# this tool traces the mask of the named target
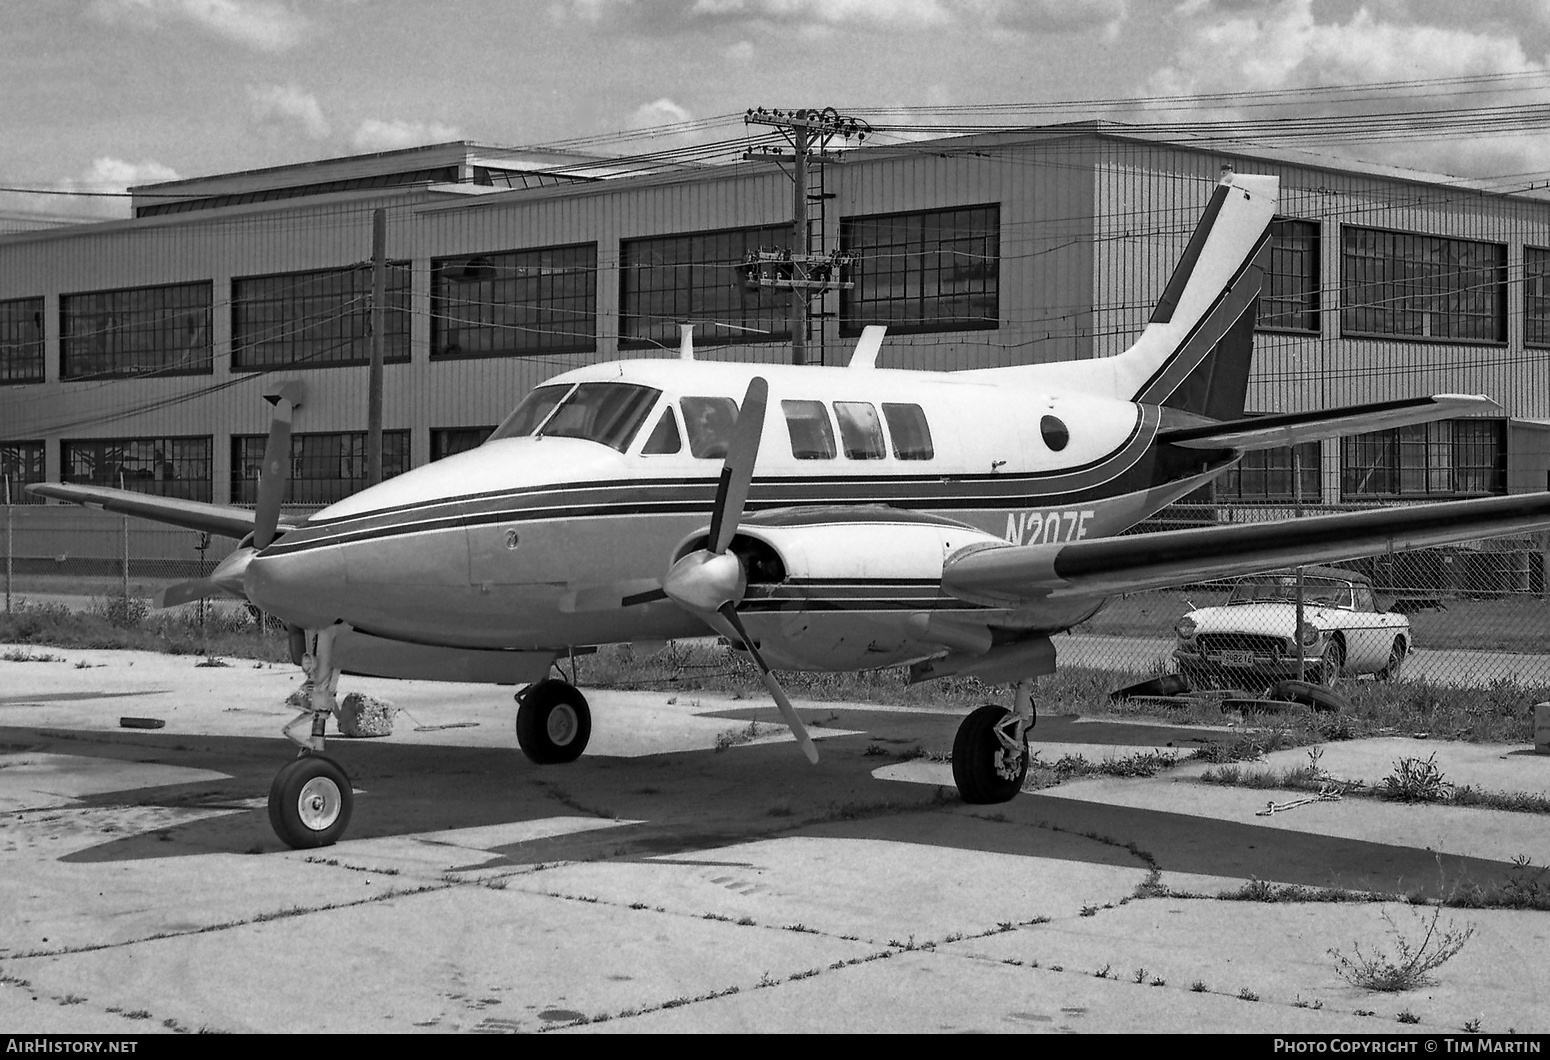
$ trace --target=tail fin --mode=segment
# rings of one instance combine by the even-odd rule
[[[1243,413],[1252,353],[1257,304],[1268,259],[1269,229],[1278,201],[1278,177],[1228,174],[1224,175],[1137,343],[1113,359],[1117,395],[1222,420],[1239,418]]]

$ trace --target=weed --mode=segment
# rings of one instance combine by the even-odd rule
[[[750,916],[745,915],[737,919],[735,923],[739,926],[756,926],[756,921]]]
[[[1461,930],[1450,925],[1440,930],[1438,923],[1442,907],[1439,901],[1429,919],[1412,908],[1410,913],[1420,921],[1421,938],[1413,942],[1396,924],[1387,909],[1383,914],[1393,940],[1393,953],[1382,950],[1364,954],[1359,944],[1353,943],[1351,956],[1332,948],[1328,952],[1335,960],[1337,973],[1355,986],[1379,992],[1400,992],[1435,983],[1430,973],[1459,953],[1475,931],[1473,924]]]
[[[1390,799],[1406,802],[1431,802],[1446,801],[1451,798],[1453,786],[1443,779],[1444,775],[1435,762],[1436,752],[1424,760],[1414,757],[1401,758],[1395,764],[1394,771],[1383,779],[1383,795]]]
[[[1479,1033],[1482,1023],[1482,1018],[1477,1018],[1467,1021],[1463,1024],[1462,1028],[1466,1033],[1475,1034]]]
[[[1201,993],[1207,992],[1208,988],[1206,984],[1201,980],[1197,979],[1191,983],[1190,989],[1194,992]]]
[[[1137,969],[1133,975],[1134,982],[1137,984],[1141,984],[1145,982],[1147,978],[1147,970],[1143,967]]]
[[[1256,1002],[1260,1000],[1259,995],[1246,987],[1240,989],[1237,995],[1238,999],[1248,1002]]]
[[[1166,986],[1166,980],[1159,976],[1153,976],[1148,984],[1153,987],[1161,987]]]
[[[1111,968],[1111,964],[1106,964],[1101,968],[1094,972],[1094,977],[1101,979],[1107,979],[1111,977],[1110,972]]]
[[[1403,1024],[1418,1024],[1422,1021],[1419,1016],[1407,1009],[1397,1014],[1397,1021]]]

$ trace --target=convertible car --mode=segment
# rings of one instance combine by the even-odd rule
[[[1340,677],[1373,674],[1380,680],[1396,680],[1413,645],[1408,617],[1379,609],[1369,578],[1355,572],[1328,567],[1307,567],[1303,577],[1303,626],[1298,629],[1296,599],[1298,574],[1288,570],[1253,576],[1236,581],[1224,605],[1195,609],[1176,622],[1177,645],[1173,654],[1182,676],[1194,688],[1221,687],[1262,688],[1285,678],[1296,678],[1300,658],[1305,680],[1331,685]]]

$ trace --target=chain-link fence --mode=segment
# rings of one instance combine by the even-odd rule
[[[1193,683],[1255,690],[1301,670],[1306,680],[1400,680],[1468,687],[1507,683],[1533,688],[1550,686],[1550,534],[1373,556],[1332,570],[1304,568],[1302,625],[1298,625],[1296,571],[1252,579],[1247,585],[1211,582],[1114,598],[1090,620],[1056,640],[1061,665],[1113,671],[1115,682],[1181,672]],[[114,597],[148,598],[170,583],[207,575],[237,542],[106,513],[58,505],[17,505],[4,508],[6,608],[17,598],[64,602],[80,609]],[[1136,531],[1296,517],[1290,509],[1177,505]],[[1326,506],[1301,510],[1308,515],[1342,510]]]
[[[1550,686],[1550,534],[1480,540],[1453,546],[1381,554],[1329,568],[1309,567],[1225,582],[1207,582],[1114,598],[1092,619],[1056,641],[1062,666],[1102,668],[1136,680],[1165,673],[1180,673],[1193,688],[1238,688],[1254,693],[1285,677],[1341,683],[1357,680],[1423,681],[1446,686],[1482,688],[1506,683],[1536,689]],[[1135,530],[1141,532],[1362,510],[1359,506],[1305,506],[1300,509],[1179,504]]]

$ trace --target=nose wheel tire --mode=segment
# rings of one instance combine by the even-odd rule
[[[538,764],[555,764],[571,762],[580,756],[588,743],[591,727],[590,711],[586,699],[573,685],[557,679],[548,679],[534,684],[520,694],[516,730],[519,746],[529,759]]]
[[[999,728],[1000,724],[1011,716],[1011,711],[989,703],[970,713],[960,725],[954,743],[952,761],[954,778],[963,801],[975,804],[989,804],[1009,801],[1020,791],[1029,763],[1028,747],[1025,737],[1017,750],[1007,747]]]
[[[348,825],[353,807],[353,789],[347,776],[338,764],[326,757],[309,754],[290,762],[274,777],[269,794],[268,807],[271,824],[277,836],[293,849],[307,849],[330,845],[342,837]]]

